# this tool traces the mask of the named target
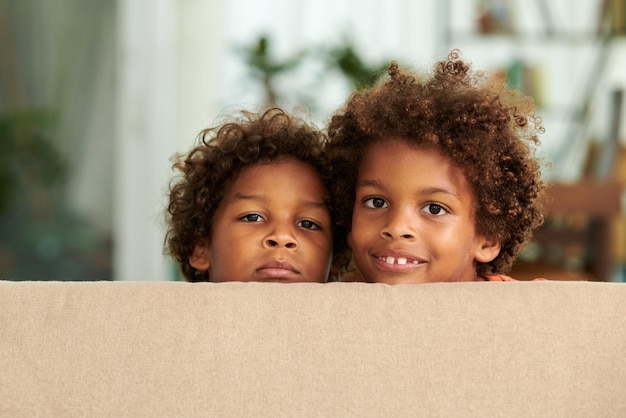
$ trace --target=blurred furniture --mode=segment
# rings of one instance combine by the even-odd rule
[[[517,261],[511,276],[524,280],[539,277],[554,280],[581,280],[608,281],[616,260],[613,246],[615,229],[613,224],[622,214],[621,200],[622,188],[618,182],[610,180],[583,180],[572,184],[553,184],[548,188],[549,197],[546,203],[547,216],[546,223],[534,233],[534,238],[538,247],[536,258],[531,262]]]
[[[55,417],[423,417],[440,416],[575,417],[625,416],[624,383],[626,379],[626,284],[575,282],[440,283],[390,286],[382,284],[348,283],[308,284],[140,282],[0,282],[0,417]]]

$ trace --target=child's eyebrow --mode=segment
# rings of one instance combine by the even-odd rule
[[[459,198],[462,196],[455,190],[445,189],[436,187],[432,187],[430,188],[424,188],[422,192],[426,194],[434,194],[441,193],[453,196],[454,197]]]
[[[262,201],[266,200],[264,196],[263,195],[255,194],[245,194],[238,192],[234,195],[234,200],[258,200]]]
[[[368,187],[383,188],[382,182],[379,180],[374,180],[366,179],[358,182],[357,187]]]
[[[449,195],[457,198],[457,199],[461,197],[457,191],[438,187],[429,187],[419,190],[420,194],[434,194],[441,193]],[[372,187],[380,189],[385,189],[382,183],[380,180],[366,179],[358,182],[357,188],[364,187]]]
[[[259,194],[244,194],[239,192],[234,195],[233,200],[251,200],[264,202],[268,200],[265,195]],[[323,200],[319,201],[315,201],[302,199],[301,202],[304,206],[314,208],[321,208],[326,209],[326,204]]]

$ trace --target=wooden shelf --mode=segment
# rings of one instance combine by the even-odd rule
[[[549,186],[548,193],[549,198],[546,202],[547,217],[545,225],[535,232],[534,238],[544,252],[537,261],[530,263],[518,261],[511,273],[516,278],[523,280],[540,277],[552,280],[581,280],[608,281],[615,261],[613,248],[612,225],[622,214],[621,204],[622,186],[616,181],[583,180],[572,184],[553,184]],[[564,268],[562,263],[554,265],[555,254],[550,253],[551,245],[565,250],[574,246],[580,247],[578,256],[581,268],[576,270]]]

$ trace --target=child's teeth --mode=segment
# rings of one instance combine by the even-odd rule
[[[396,259],[395,257],[388,256],[384,258],[384,260],[387,264],[392,265],[393,265],[396,261],[398,265],[406,265],[408,261],[406,257],[400,257]],[[410,262],[417,265],[417,261],[413,260]]]

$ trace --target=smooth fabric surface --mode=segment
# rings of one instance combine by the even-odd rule
[[[626,417],[626,285],[613,283],[548,282],[448,283],[397,286],[357,283],[306,284],[127,282],[0,282],[0,416],[15,417],[312,417],[396,417],[467,416]]]

